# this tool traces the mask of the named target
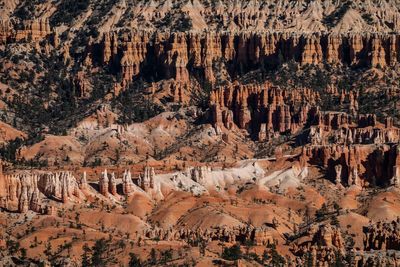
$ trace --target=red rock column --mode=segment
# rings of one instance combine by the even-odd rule
[[[103,173],[102,171],[101,177],[100,177],[98,185],[99,185],[99,191],[102,195],[107,196],[108,196],[108,182],[109,180],[106,168]]]
[[[396,157],[395,164],[393,168],[393,176],[390,182],[392,186],[399,187],[400,187],[400,145],[396,146]]]

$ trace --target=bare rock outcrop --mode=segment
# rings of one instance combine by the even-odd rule
[[[125,170],[123,174],[122,180],[123,184],[122,190],[125,195],[128,195],[134,192],[135,190],[136,185],[133,183],[131,174],[130,170]]]
[[[153,167],[149,167],[147,165],[144,169],[144,170],[143,174],[140,175],[139,182],[140,187],[145,191],[147,191],[151,189],[154,189],[154,182],[155,172]]]
[[[302,153],[308,157],[311,164],[322,166],[327,169],[327,178],[332,180],[337,184],[361,186],[367,186],[367,184],[384,186],[391,185],[397,186],[398,178],[396,178],[398,174],[398,145],[386,145],[382,144],[378,145],[346,145],[332,144],[330,145],[309,145],[305,146]]]
[[[275,229],[268,227],[240,226],[228,227],[223,226],[219,227],[203,229],[201,228],[193,229],[188,229],[182,228],[179,230],[168,229],[168,230],[158,228],[152,229],[146,229],[143,234],[145,236],[151,239],[157,236],[162,240],[166,240],[170,241],[175,240],[185,240],[189,242],[192,240],[203,240],[207,242],[215,240],[226,242],[239,242],[243,243],[248,242],[253,242],[256,244],[261,246],[272,245],[276,243],[272,235],[273,230]]]
[[[374,224],[371,223],[370,225],[363,228],[364,238],[364,249],[367,250],[400,250],[400,240],[399,236],[400,230],[400,218],[398,218],[390,222],[384,222],[380,221]]]
[[[304,34],[281,32],[250,31],[226,33],[180,33],[156,32],[152,33],[146,32],[133,32],[120,34],[116,32],[105,32],[101,42],[101,55],[93,54],[94,58],[101,57],[103,65],[108,65],[116,71],[120,70],[124,87],[143,71],[151,69],[156,76],[168,79],[172,78],[182,83],[187,83],[191,72],[200,70],[204,75],[204,79],[211,84],[215,84],[216,76],[214,65],[217,62],[223,62],[232,75],[254,68],[262,66],[267,62],[274,64],[280,64],[290,60],[295,60],[302,64],[319,64],[325,61],[334,64],[338,64],[369,67],[381,67],[392,66],[398,61],[397,54],[400,40],[396,34],[354,34],[320,33]],[[43,25],[45,32],[35,30],[35,37],[47,34],[47,23]],[[5,24],[3,32],[8,29]]]
[[[294,132],[300,128],[306,123],[310,112],[315,113],[310,107],[319,99],[319,94],[307,89],[295,89],[289,93],[279,88],[266,83],[262,85],[248,85],[232,84],[218,88],[211,93],[210,102],[212,113],[212,121],[214,125],[223,126],[228,129],[232,129],[235,124],[239,129],[245,129],[251,134],[255,135],[261,140],[265,140],[274,135],[289,132]],[[302,104],[295,106],[291,104],[294,100]]]
[[[395,158],[394,162],[393,171],[393,176],[390,181],[390,184],[395,187],[398,188],[400,188],[400,148],[399,144],[396,148]]]
[[[206,166],[198,166],[200,167],[195,167],[190,169],[187,171],[190,175],[191,179],[196,182],[201,184],[206,181],[208,173],[210,172],[210,169]]]
[[[109,192],[109,176],[107,172],[107,169],[105,169],[104,172],[102,172],[98,182],[99,188],[99,192],[104,196],[108,196]]]
[[[54,199],[66,204],[70,199],[77,200],[83,199],[85,196],[81,191],[75,178],[71,172],[41,173],[36,173],[25,171],[14,174],[7,175],[1,174],[0,176],[1,184],[5,184],[5,190],[2,190],[0,197],[0,206],[5,209],[13,211],[26,212],[30,210],[40,213],[48,213],[52,208],[43,202],[46,199]]]
[[[310,227],[303,237],[301,237],[297,243],[295,243],[292,249],[293,253],[297,256],[298,264],[303,265],[307,264],[311,266],[328,266],[334,263],[338,259],[337,255],[344,255],[345,247],[344,241],[340,232],[339,228],[326,224],[322,224],[318,226],[315,225]],[[307,257],[307,262],[304,261]]]

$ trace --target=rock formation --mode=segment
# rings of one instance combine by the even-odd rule
[[[145,191],[147,191],[151,189],[154,189],[154,182],[155,172],[153,167],[150,167],[146,166],[143,173],[140,177],[139,182],[141,188]]]
[[[47,207],[41,203],[44,198],[55,199],[66,204],[71,199],[78,200],[84,198],[84,194],[80,190],[79,186],[74,176],[69,172],[43,173],[33,173],[26,171],[14,174],[4,175],[0,178],[5,186],[5,189],[0,196],[0,206],[7,210],[23,212],[30,210],[40,213],[46,213]]]
[[[336,227],[331,226],[327,224],[322,224],[318,226],[313,226],[308,229],[303,237],[299,239],[299,242],[294,245],[292,249],[295,254],[302,257],[298,257],[299,262],[297,262],[301,265],[308,264],[311,266],[328,266],[334,263],[337,259],[337,255],[341,255],[344,253],[345,245],[340,230]],[[303,262],[305,258],[308,258],[307,262]]]
[[[396,152],[393,169],[393,176],[391,180],[390,179],[390,184],[395,187],[399,188],[400,186],[400,148],[399,144],[396,148]]]
[[[2,43],[4,44],[10,41],[11,38],[13,38],[13,27],[12,23],[8,20],[0,20],[0,43]]]
[[[280,134],[288,132],[294,132],[306,123],[309,112],[314,112],[310,107],[319,98],[318,94],[306,89],[297,89],[288,93],[267,83],[262,85],[246,85],[232,84],[225,87],[218,88],[211,93],[210,104],[213,112],[212,117],[213,123],[230,129],[236,124],[238,128],[247,130],[261,140],[266,140],[275,133]],[[300,102],[307,102],[309,103],[294,107],[288,104],[295,99]]]
[[[81,179],[79,183],[79,188],[83,190],[84,189],[88,189],[89,184],[88,186],[86,171],[84,171]]]
[[[382,222],[380,221],[375,224],[371,224],[363,228],[364,238],[364,250],[400,250],[400,240],[399,236],[400,226],[399,228],[400,223],[400,219],[399,218],[390,222]]]
[[[341,181],[346,181],[349,186],[353,185],[362,186],[367,181],[372,184],[377,185],[397,184],[397,175],[398,158],[397,154],[398,146],[396,145],[346,145],[331,144],[333,145],[310,145],[305,147],[302,153],[309,157],[311,163],[323,166],[328,170],[327,177],[333,179],[337,185]]]
[[[135,254],[142,263],[154,252],[160,264],[169,257],[176,264],[189,265],[193,262],[230,264],[226,258],[229,246],[242,251],[243,258],[231,264],[241,266],[265,265],[294,266],[400,266],[400,219],[385,223],[378,220],[396,216],[398,212],[400,181],[400,140],[399,115],[400,14],[398,1],[329,1],[217,0],[85,1],[11,0],[0,4],[0,211],[0,266],[16,264],[30,265],[81,266],[82,244],[93,245],[92,253],[107,235],[107,250],[112,252],[112,260],[103,254],[105,262],[123,266],[128,265]],[[75,172],[53,171],[72,167]],[[23,171],[24,166],[41,169]],[[119,178],[121,168],[127,168]],[[11,264],[2,260],[9,257]]]
[[[0,43],[9,43],[25,41],[24,42],[32,41],[37,42],[49,37],[53,35],[49,22],[48,18],[38,18],[40,19],[27,20],[22,22],[21,25],[16,25],[14,21],[4,20],[0,20]]]
[[[121,50],[123,55],[120,61],[121,71],[122,72],[123,84],[126,84],[132,81],[134,77],[140,73],[140,65],[146,58],[147,51],[148,37],[145,33],[141,34],[124,34],[121,41]],[[111,58],[115,58],[119,51],[117,47],[119,43],[115,34],[113,34],[113,39],[111,48],[109,41],[107,44],[107,37],[105,37],[104,46],[108,51],[103,52],[103,62],[108,63]]]
[[[150,238],[158,237],[162,240],[166,240],[170,241],[177,240],[203,240],[207,242],[215,240],[227,242],[238,242],[242,243],[251,242],[261,246],[272,245],[276,243],[271,233],[274,229],[267,227],[239,226],[235,227],[228,227],[225,226],[221,227],[217,227],[210,229],[180,229],[179,231],[159,229],[151,229],[147,230],[143,233],[146,237]]]
[[[104,196],[108,196],[109,190],[109,177],[107,171],[107,169],[105,169],[101,174],[98,185],[99,185],[99,192]]]
[[[342,166],[339,164],[335,166],[335,173],[336,171],[335,181],[336,185],[340,185],[341,184],[341,180]]]
[[[187,45],[186,35],[183,33],[173,33],[170,37],[168,42],[168,46],[166,47],[165,58],[164,63],[163,61],[165,72],[166,78],[173,78],[178,81],[183,82],[189,81],[189,75],[187,67],[188,62]]]
[[[117,187],[115,175],[116,174],[112,173],[111,174],[109,178],[108,185],[108,189],[109,193],[115,196],[116,194],[117,196]]]
[[[399,38],[393,34],[380,35],[376,34],[340,34],[330,33],[298,34],[259,32],[249,32],[216,34],[210,33],[170,33],[156,32],[151,34],[147,32],[135,32],[125,33],[121,35],[115,32],[105,32],[101,42],[102,54],[92,56],[102,58],[103,64],[111,66],[116,69],[120,68],[124,86],[128,83],[143,70],[150,67],[155,71],[154,73],[167,79],[171,78],[184,83],[189,81],[189,72],[194,69],[203,71],[205,80],[213,84],[216,78],[213,66],[215,62],[224,61],[227,67],[234,73],[239,73],[254,66],[261,66],[266,61],[283,63],[282,60],[294,59],[303,64],[319,64],[325,61],[334,64],[380,67],[394,65],[397,61],[397,50],[399,46]],[[41,35],[35,33],[35,37]],[[121,53],[122,57],[118,57]]]
[[[208,172],[211,170],[205,166],[201,166],[199,167],[195,167],[187,171],[190,175],[191,179],[196,182],[202,184],[207,178]]]
[[[302,56],[301,60],[301,64],[305,65],[306,64],[317,64],[322,62],[323,55],[322,50],[322,48],[320,42],[321,39],[317,36],[312,36],[309,38],[304,38],[304,44]],[[330,50],[333,48],[327,48]]]
[[[130,170],[125,170],[123,174],[122,183],[123,181],[123,188],[122,186],[123,193],[124,195],[128,195],[134,192],[135,190],[135,186],[132,180],[131,174]]]

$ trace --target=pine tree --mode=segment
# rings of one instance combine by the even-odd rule
[[[89,255],[91,251],[91,250],[87,244],[85,243],[83,247],[83,252],[81,260],[82,262],[82,266],[90,266],[91,262],[90,263]]]
[[[141,267],[142,265],[140,259],[133,253],[128,254],[130,255],[129,267]]]
[[[149,262],[151,265],[155,265],[157,262],[157,256],[156,252],[154,248],[152,248],[150,253],[150,257]]]
[[[280,255],[275,248],[272,248],[271,251],[271,266],[278,267],[285,266],[286,263],[285,258]]]
[[[222,255],[221,255],[223,259],[228,260],[237,260],[242,258],[242,253],[240,247],[240,245],[236,244],[229,248],[224,248]]]
[[[93,253],[91,258],[92,266],[106,266],[106,261],[104,257],[107,249],[107,243],[104,238],[101,239],[96,241],[96,242],[92,248]]]

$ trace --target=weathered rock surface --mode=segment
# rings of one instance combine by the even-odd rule
[[[245,69],[253,69],[257,67],[283,63],[293,59],[303,65],[310,64],[321,64],[326,61],[330,63],[363,67],[383,67],[394,65],[398,60],[399,36],[394,34],[354,34],[318,33],[310,34],[257,32],[247,31],[249,32],[234,33],[208,34],[196,33],[133,32],[120,35],[115,32],[105,33],[101,42],[102,52],[101,58],[103,63],[121,71],[124,84],[130,82],[144,70],[151,68],[155,71],[154,75],[167,79],[172,78],[181,82],[188,82],[190,74],[194,70],[202,70],[207,81],[213,84],[216,80],[213,65],[222,60],[233,77]]]
[[[322,166],[327,169],[327,177],[333,181],[340,182],[349,186],[353,185],[360,186],[376,185],[387,186],[391,184],[397,186],[397,180],[392,177],[397,177],[395,171],[397,171],[397,154],[398,146],[380,145],[322,145],[317,146],[307,146],[303,149],[303,153],[310,159],[310,163]]]
[[[399,226],[400,220],[399,218],[390,222],[382,222],[380,221],[375,224],[371,224],[363,228],[364,236],[364,248],[366,251],[371,250],[400,250]]]
[[[284,258],[288,266],[372,266],[399,265],[398,219],[386,224],[378,221],[396,218],[399,213],[400,159],[399,99],[400,15],[398,1],[280,1],[268,0],[220,1],[198,0],[78,1],[74,2],[45,0],[37,1],[11,0],[0,4],[0,116],[6,123],[0,123],[0,155],[5,164],[6,174],[0,173],[0,265],[10,261],[39,264],[44,255],[54,265],[80,265],[81,255],[98,251],[82,247],[106,240],[102,247],[112,259],[104,264],[130,265],[128,255],[137,255],[142,264],[155,265],[149,257],[159,260],[159,266],[171,264],[210,266],[225,259],[233,243],[241,246],[243,259],[233,264],[253,266],[273,265]]]
[[[344,245],[344,241],[339,229],[326,224],[322,224],[316,229],[316,227],[310,228],[306,235],[306,236],[301,237],[298,243],[294,246],[293,250],[295,254],[303,258],[299,263],[304,264],[308,261],[311,266],[329,265],[334,263],[337,259],[337,255],[343,254],[345,249]],[[308,259],[304,262],[304,258]]]
[[[235,124],[238,128],[247,130],[253,135],[261,140],[267,140],[277,134],[290,133],[294,133],[306,123],[309,116],[316,111],[311,108],[319,98],[319,94],[307,89],[299,89],[288,92],[279,88],[271,86],[267,83],[262,85],[247,85],[233,84],[216,89],[211,93],[210,102],[212,113],[212,121],[214,125],[221,126],[231,129]],[[290,104],[296,100],[296,105]]]
[[[53,208],[47,205],[48,201],[42,201],[46,199],[54,199],[65,204],[72,200],[81,200],[85,198],[74,176],[69,172],[43,173],[37,173],[25,171],[14,174],[6,175],[1,173],[0,178],[2,187],[2,191],[0,191],[1,207],[7,210],[13,211],[26,212],[30,210],[40,213],[46,213]]]
[[[12,22],[8,20],[0,20],[0,43],[8,43],[24,41],[32,41],[36,42],[41,40],[52,36],[53,32],[50,27],[49,20],[44,18],[29,20],[22,22],[22,26],[20,28],[16,28]]]

